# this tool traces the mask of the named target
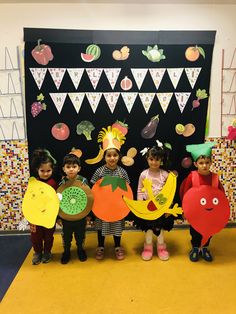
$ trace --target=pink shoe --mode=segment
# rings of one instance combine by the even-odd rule
[[[148,261],[152,259],[153,253],[153,245],[151,244],[144,243],[144,247],[143,251],[141,255],[143,260]]]
[[[157,253],[159,258],[163,261],[165,261],[169,259],[169,254],[166,248],[166,244],[165,243],[163,244],[157,244]]]
[[[104,258],[104,247],[97,247],[96,252],[95,258],[98,260],[103,260]]]

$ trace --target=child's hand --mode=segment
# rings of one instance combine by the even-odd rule
[[[60,226],[62,226],[62,220],[61,219],[57,219],[56,223]]]

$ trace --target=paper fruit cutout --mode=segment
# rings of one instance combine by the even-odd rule
[[[91,211],[93,202],[93,195],[91,189],[85,184],[78,180],[68,180],[57,189],[57,193],[61,194],[61,197],[59,215],[60,217],[66,220],[72,221],[79,220],[87,216],[90,211]]]
[[[163,53],[163,49],[158,49],[158,47],[157,45],[153,46],[155,47],[147,46],[147,50],[142,50],[142,54],[147,57],[148,60],[154,62],[159,62],[163,59],[166,59],[165,55]]]
[[[212,174],[212,186],[199,184],[199,174],[195,171],[192,173],[193,187],[188,190],[184,195],[182,204],[185,217],[192,226],[197,231],[202,235],[202,239],[201,246],[205,246],[204,245],[212,235],[218,232],[225,227],[228,221],[230,214],[230,210],[229,203],[225,195],[222,191],[218,189],[218,177],[216,174]]]
[[[228,126],[228,134],[226,138],[230,140],[236,140],[236,119],[233,119],[233,120],[230,126]]]
[[[122,78],[120,85],[122,89],[122,90],[126,91],[131,89],[133,85],[132,81],[126,76],[125,76],[123,80]]]
[[[96,60],[99,59],[100,55],[101,55],[101,51],[100,47],[94,44],[89,45],[86,49],[86,53],[81,53],[81,59],[85,62],[91,62]]]
[[[192,159],[190,157],[186,157],[182,159],[181,164],[182,167],[187,169],[191,167],[192,165]]]
[[[142,138],[147,139],[151,139],[155,135],[159,121],[159,115],[155,115],[157,116],[153,116],[150,120],[148,124],[142,129],[141,134]]]
[[[130,51],[129,47],[125,46],[124,46],[119,50],[114,50],[112,54],[113,59],[118,61],[122,61],[128,59]]]
[[[46,65],[50,62],[49,61],[53,60],[54,57],[52,53],[51,48],[50,46],[44,44],[40,44],[40,42],[43,40],[39,39],[38,40],[37,46],[31,51],[32,58],[33,57],[38,64],[42,65]]]
[[[84,161],[88,164],[94,164],[98,163],[102,160],[104,155],[104,151],[101,147],[100,145],[99,147],[99,151],[97,155],[98,156],[96,156],[93,158],[87,159]]]
[[[83,134],[86,138],[88,140],[92,140],[91,136],[91,132],[95,129],[94,125],[89,121],[88,120],[84,120],[82,121],[78,124],[76,128],[76,132],[78,135],[82,135]]]
[[[103,220],[108,222],[112,222],[120,220],[127,216],[130,210],[126,204],[123,200],[123,195],[131,199],[133,198],[133,194],[131,189],[128,183],[124,179],[119,177],[106,176],[96,182],[92,188],[94,195],[94,202],[92,210],[95,215],[99,218]]]
[[[183,124],[178,124],[175,126],[175,130],[178,135],[183,135],[184,137],[188,137],[195,133],[195,126],[193,124],[189,123],[184,126]]]
[[[166,213],[176,216],[179,214],[182,214],[182,208],[178,207],[178,204],[175,204],[172,209],[170,207],[173,201],[176,189],[176,175],[171,171],[168,176],[167,180],[164,186],[160,192],[156,195],[153,194],[152,189],[152,182],[148,179],[144,179],[143,182],[144,190],[146,190],[148,194],[149,200],[131,200],[126,197],[123,198],[130,210],[138,217],[147,220],[153,220],[157,219]]]
[[[192,46],[187,48],[185,52],[185,56],[187,60],[193,62],[197,60],[200,56],[201,55],[205,60],[205,52],[203,48],[196,45],[197,46]]]
[[[46,110],[46,104],[42,101],[44,101],[44,96],[41,92],[37,97],[37,101],[33,103],[32,102],[31,109],[31,113],[33,117],[35,117],[39,115],[39,113],[43,111],[44,110]]]
[[[70,152],[69,154],[73,154],[77,156],[79,159],[82,155],[82,151],[79,149],[73,147]]]
[[[122,157],[121,160],[122,164],[126,166],[132,166],[134,163],[134,159],[133,159],[137,154],[137,149],[135,147],[131,147],[127,152],[127,155]]]
[[[202,89],[198,89],[196,93],[196,95],[197,99],[195,100],[193,100],[192,105],[192,111],[195,107],[196,108],[200,106],[200,100],[207,98],[208,96],[205,89],[201,90]]]
[[[54,227],[58,213],[59,209],[59,200],[55,190],[49,185],[45,183],[40,181],[33,177],[30,177],[27,189],[23,199],[22,206],[22,210],[25,217],[30,223],[48,228]]]
[[[52,127],[51,132],[52,136],[56,139],[62,141],[66,140],[69,136],[70,134],[70,130],[66,123],[57,123]]]
[[[112,124],[112,128],[114,129],[115,128],[121,131],[124,136],[128,133],[128,124],[125,124],[125,123],[118,120],[116,122]]]

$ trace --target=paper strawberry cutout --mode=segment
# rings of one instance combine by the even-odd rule
[[[43,104],[44,96],[41,92],[41,94],[37,96],[37,101],[33,103],[32,102],[31,109],[31,113],[34,118],[39,115],[39,114],[42,110],[46,110],[46,105],[44,102]]]

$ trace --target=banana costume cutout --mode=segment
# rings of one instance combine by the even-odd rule
[[[104,151],[100,146],[98,154],[96,157],[90,159],[86,159],[85,162],[88,164],[95,164],[99,162],[103,159],[104,153]]]
[[[165,184],[161,191],[156,195],[153,194],[152,189],[152,184],[151,180],[147,179],[142,180],[144,185],[143,189],[147,191],[149,198],[148,200],[130,200],[124,196],[123,198],[125,202],[131,211],[138,217],[147,220],[156,220],[164,214],[170,214],[176,217],[183,212],[181,207],[178,207],[178,204],[175,204],[172,209],[170,207],[173,201],[176,189],[176,175],[171,171],[168,176]]]

